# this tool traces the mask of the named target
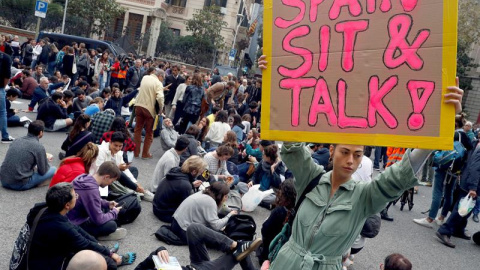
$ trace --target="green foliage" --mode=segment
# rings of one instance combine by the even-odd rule
[[[126,11],[114,0],[70,0],[69,3],[67,12],[69,16],[72,15],[77,17],[75,20],[81,25],[77,24],[75,28],[85,34],[83,35],[102,34],[109,27],[116,18],[122,15]]]
[[[0,0],[0,18],[7,24],[13,27],[21,29],[30,30],[34,30],[36,25],[37,19],[36,15],[34,17],[36,0]],[[49,4],[47,14],[47,18],[42,21],[42,26],[44,22],[56,17],[63,13],[63,6],[57,2],[55,0]]]
[[[458,76],[466,76],[470,69],[478,67],[469,56],[471,50],[473,45],[479,42],[480,38],[480,5],[478,0],[459,0],[459,8],[458,31],[457,65],[457,72]],[[471,89],[471,80],[460,80],[461,88],[466,90]]]
[[[227,22],[223,21],[223,16],[220,12],[220,7],[216,6],[206,6],[201,10],[199,10],[194,14],[192,19],[186,22],[186,29],[191,32],[193,37],[200,43],[213,43],[213,46],[219,49],[224,48],[224,39],[221,35],[222,28],[227,26]]]

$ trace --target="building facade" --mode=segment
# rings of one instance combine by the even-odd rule
[[[186,29],[186,22],[191,19],[196,12],[205,6],[214,5],[220,6],[223,19],[227,25],[220,30],[225,42],[226,48],[221,52],[217,62],[224,64],[228,63],[228,55],[234,43],[234,40],[238,41],[247,38],[248,25],[251,21],[253,9],[253,4],[259,1],[251,0],[117,0],[117,2],[127,10],[123,17],[117,18],[113,23],[110,33],[105,34],[106,39],[114,40],[120,36],[127,36],[132,44],[136,52],[141,53],[145,53],[150,56],[154,56],[159,33],[162,22],[167,22],[174,34],[183,36],[191,34]],[[141,45],[148,43],[148,46]]]

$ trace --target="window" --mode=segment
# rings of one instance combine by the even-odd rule
[[[186,7],[186,4],[187,0],[169,0],[169,2],[166,2],[173,6],[184,7]]]
[[[215,5],[217,6],[226,8],[227,4],[227,0],[205,0],[205,6],[211,6]]]
[[[173,35],[178,37],[179,35],[180,37],[180,29],[170,28],[171,32],[172,30]]]

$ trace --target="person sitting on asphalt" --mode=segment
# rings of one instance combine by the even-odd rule
[[[82,113],[90,104],[90,103],[93,99],[85,94],[85,91],[82,89],[80,89],[76,91],[76,98],[73,99],[73,112],[76,113]]]
[[[15,114],[19,111],[11,108],[11,102],[15,101],[18,97],[18,95],[19,95],[17,91],[13,89],[9,89],[6,93],[6,100],[5,98],[7,117],[7,127],[23,126],[30,121],[22,122],[20,121],[20,117]]]
[[[90,125],[91,121],[90,117],[85,114],[81,114],[75,119],[75,123],[72,129],[63,143],[61,147],[62,150],[66,151],[65,154],[66,157],[75,156],[88,142],[92,142],[93,138],[91,133],[88,129]]]
[[[190,143],[189,139],[185,136],[181,135],[177,140],[174,147],[165,152],[165,153],[159,160],[154,170],[152,181],[151,192],[155,193],[158,189],[159,184],[164,178],[167,173],[173,168],[179,166],[180,162],[180,156],[185,152],[188,147]]]
[[[272,188],[278,189],[285,178],[285,173],[286,169],[284,163],[279,159],[278,154],[278,147],[275,143],[271,145],[266,147],[265,146],[262,160],[256,168],[254,173],[248,183],[240,182],[237,186],[241,194],[247,193],[249,189],[254,185],[260,184],[259,190],[264,191],[268,190]],[[272,204],[275,202],[276,198],[275,194],[269,194],[261,201],[260,205],[268,209],[272,209]]]
[[[92,133],[94,138],[94,142],[98,144],[100,143],[100,140],[104,133],[108,131],[110,128],[114,120],[115,116],[115,112],[111,109],[107,109],[105,110],[97,113],[92,116],[92,121],[90,126],[90,130]]]
[[[232,211],[224,217],[220,219],[218,215],[218,209],[225,203],[228,198],[228,194],[230,190],[229,186],[225,183],[221,181],[215,181],[203,191],[196,193],[190,196],[183,201],[174,213],[172,222],[169,229],[179,238],[179,242],[183,242],[185,246],[187,243],[187,230],[190,225],[197,223],[208,227],[215,231],[220,231],[226,224],[230,217],[237,214],[237,211]]]
[[[194,269],[201,270],[208,270],[215,269],[228,270],[233,269],[239,263],[243,269],[255,269],[255,268],[249,256],[262,243],[262,239],[257,238],[253,241],[235,241],[223,234],[210,229],[204,225],[192,223],[186,231],[190,256],[190,265],[181,268],[184,270],[190,270]],[[153,252],[142,262],[134,270],[148,270],[155,269],[155,265],[152,256],[156,254],[162,262],[168,263],[170,255],[165,247],[162,246]],[[223,251],[223,255],[214,260],[210,260],[207,247]]]
[[[75,156],[68,157],[62,160],[50,183],[50,187],[51,187],[58,183],[63,182],[71,182],[78,176],[82,174],[89,173],[90,167],[95,161],[98,155],[99,151],[98,146],[92,142],[88,142]]]
[[[180,165],[182,165],[184,161],[190,157],[190,156],[194,155],[198,155],[198,150],[199,142],[197,139],[201,132],[198,126],[194,124],[192,124],[187,130],[184,135],[189,141],[189,145],[186,150],[180,157]]]
[[[136,147],[136,144],[134,143],[132,135],[130,133],[127,128],[125,119],[120,116],[116,116],[110,127],[109,131],[105,132],[100,140],[100,143],[106,142],[110,142],[111,140],[111,136],[112,136],[114,132],[122,132],[126,138],[124,142],[124,146],[122,150],[124,153],[124,159],[128,164],[132,160],[128,161],[125,158],[125,153],[131,152],[133,158],[133,153]]]
[[[175,131],[172,120],[166,117],[163,121],[163,127],[160,133],[161,151],[160,155],[161,157],[170,149],[174,147],[179,135],[177,131]]]
[[[199,156],[191,156],[185,161],[181,167],[175,167],[168,171],[164,179],[159,184],[153,202],[153,212],[157,218],[166,223],[171,223],[173,219],[173,215],[182,202],[193,193],[194,189],[199,187],[203,181],[199,180],[196,180],[205,170],[207,166],[206,162]]]
[[[44,131],[44,122],[37,120],[29,124],[27,136],[14,140],[10,146],[0,169],[0,177],[2,186],[9,189],[22,191],[30,189],[50,179],[54,175],[56,168],[49,165],[45,148],[38,140],[43,137]]]
[[[29,260],[29,270],[62,269],[75,254],[83,250],[90,250],[99,253],[106,262],[108,266],[107,270],[115,270],[118,266],[134,263],[137,254],[129,252],[123,256],[120,256],[106,247],[99,244],[96,239],[79,227],[71,223],[65,215],[76,206],[78,196],[75,192],[71,183],[59,183],[48,190],[46,196],[46,203],[36,204],[30,211],[27,217],[27,224],[32,225],[35,218],[43,208],[47,207],[39,220],[31,241]]]
[[[37,120],[42,120],[45,124],[45,131],[57,131],[65,128],[72,125],[73,123],[72,119],[68,118],[67,112],[66,110],[67,106],[63,99],[63,94],[59,92],[55,92],[50,98],[39,106],[38,111]]]
[[[30,103],[28,106],[28,111],[33,113],[34,107],[38,104],[36,103],[41,104],[50,94],[54,94],[51,92],[56,90],[55,89],[65,86],[63,85],[66,85],[62,82],[55,84],[49,85],[49,79],[46,77],[42,77],[39,84],[35,89]]]
[[[224,137],[227,132],[231,130],[231,128],[229,124],[228,123],[228,115],[227,111],[221,110],[223,111],[219,111],[215,118],[215,122],[211,125],[209,130],[206,136],[206,140],[211,142],[210,143],[210,148],[214,148],[219,146],[223,141]]]
[[[383,270],[410,270],[412,269],[412,265],[410,261],[404,256],[400,254],[396,253],[395,253],[386,257],[384,262],[385,263],[380,265],[380,269]]]
[[[128,94],[124,96],[123,95],[117,83],[114,83],[112,87],[112,95],[110,99],[105,103],[105,108],[107,109],[109,108],[114,110],[116,114],[116,115],[120,116],[121,114],[121,108],[124,106],[128,106],[129,102],[138,94],[138,90],[137,89],[133,90]]]
[[[90,116],[92,116],[99,112],[103,111],[104,109],[104,100],[100,97],[96,97],[91,101],[89,107],[88,105],[84,112],[84,113]]]
[[[120,177],[121,172],[114,162],[110,161],[106,161],[101,165],[96,173],[92,175],[86,174],[82,174],[75,178],[73,182],[73,186],[78,197],[76,206],[67,213],[67,216],[72,223],[79,226],[87,232],[99,240],[111,241],[123,239],[127,233],[126,229],[122,228],[117,228],[117,223],[115,222],[122,207],[118,205],[115,201],[108,201],[101,198],[99,190],[99,187],[105,187],[111,184]],[[109,210],[104,212],[104,208]]]
[[[89,250],[82,250],[73,256],[68,265],[66,270],[107,270],[107,265],[105,260],[99,253]]]
[[[121,174],[118,180],[119,183],[115,183],[110,187],[119,195],[123,195],[135,191],[144,194],[143,199],[150,202],[153,201],[153,193],[146,190],[138,183],[136,179],[138,176],[138,169],[124,162],[123,153],[122,149],[124,144],[125,138],[124,134],[121,132],[113,132],[110,142],[103,142],[99,147],[99,154],[96,160],[92,165],[90,169],[90,174],[94,174],[103,163],[107,161],[114,161],[121,171]],[[102,196],[108,196],[109,188],[105,186],[101,191]]]

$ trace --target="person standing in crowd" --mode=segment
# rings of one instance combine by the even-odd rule
[[[110,69],[109,53],[105,50],[100,56],[100,57],[96,59],[94,70],[94,80],[96,80],[99,84],[99,90],[102,91],[107,85],[108,77],[108,73]]]
[[[40,40],[35,46],[33,50],[31,68],[33,69],[40,63],[39,59],[42,52],[44,45],[45,47],[45,42],[44,40]]]
[[[168,92],[165,95],[165,114],[169,116],[172,105],[171,104],[175,96],[177,89],[177,88],[180,84],[185,83],[185,80],[182,75],[179,74],[180,70],[179,66],[178,65],[174,65],[171,69],[172,74],[166,77],[165,80],[166,89],[164,90]]]
[[[465,232],[468,221],[468,219],[472,213],[471,212],[464,216],[460,216],[459,209],[460,199],[468,196],[478,201],[478,195],[480,192],[480,144],[476,143],[473,153],[469,156],[465,167],[460,179],[460,184],[458,188],[458,198],[453,210],[447,221],[440,227],[436,233],[436,235],[443,244],[451,248],[455,248],[455,244],[450,241],[451,236],[466,240],[470,240],[472,237]]]
[[[34,52],[34,47],[36,46],[36,42],[34,39],[30,38],[23,44],[22,43],[23,51],[22,50],[23,58],[23,64],[27,67],[31,67],[32,65],[33,58]]]
[[[62,62],[63,60],[63,66],[64,72],[62,73],[68,76],[68,77],[74,81],[74,75],[77,74],[76,65],[76,61],[75,52],[74,48],[70,47],[64,56]],[[75,70],[74,68],[75,65]]]
[[[180,84],[177,88],[176,93],[172,102],[172,107],[171,112],[169,117],[174,120],[173,121],[174,125],[177,125],[178,120],[183,116],[184,111],[183,113],[184,104],[183,100],[186,88],[190,85],[192,84],[192,76],[186,74],[185,79],[185,83]]]
[[[0,51],[0,127],[2,135],[1,143],[13,143],[14,138],[9,135],[7,126],[8,126],[7,118],[6,101],[6,95],[5,88],[8,84],[11,77],[11,66],[12,62],[10,56]]]
[[[141,69],[142,63],[141,59],[136,59],[133,66],[128,69],[127,76],[127,88],[131,88],[135,90],[137,89],[140,84],[140,80],[142,76],[142,72],[143,73]]]
[[[200,116],[201,109],[201,105],[205,95],[205,92],[202,86],[201,79],[201,75],[197,73],[193,75],[191,85],[187,86],[183,100],[184,103],[183,108],[182,120],[180,124],[179,133],[184,134],[189,124],[195,124]]]
[[[142,139],[142,130],[145,129],[146,134],[145,136],[142,154],[142,159],[150,159],[153,157],[150,151],[150,147],[153,141],[153,126],[156,115],[163,111],[164,101],[163,86],[162,82],[165,75],[164,71],[158,68],[156,68],[153,74],[144,77],[141,83],[139,93],[136,99],[135,106],[136,124],[134,132],[134,140],[137,146],[133,155],[138,158],[140,154]],[[156,108],[156,104],[158,104],[158,111]]]
[[[2,186],[9,189],[21,191],[30,189],[35,187],[50,179],[54,175],[56,168],[49,165],[45,148],[39,141],[43,136],[45,127],[43,122],[36,120],[31,123],[28,127],[28,134],[26,136],[14,141],[9,148],[7,152],[4,160],[0,169],[0,177]]]
[[[51,43],[49,46],[48,59],[47,63],[48,62],[46,66],[49,74],[52,75],[54,75],[56,64],[56,56],[59,51],[55,44]]]

